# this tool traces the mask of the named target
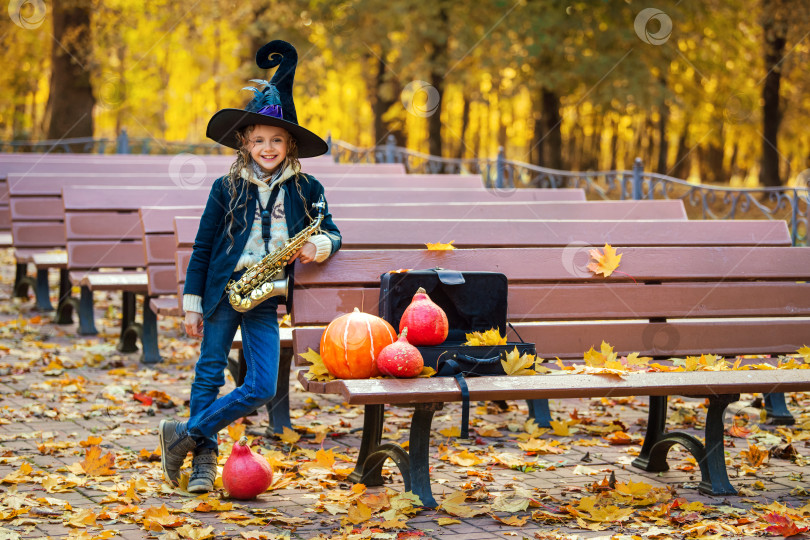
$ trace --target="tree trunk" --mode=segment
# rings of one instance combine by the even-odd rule
[[[544,143],[545,139],[544,122],[544,118],[542,113],[543,101],[543,94],[542,91],[537,94],[533,109],[533,133],[531,141],[531,147],[529,155],[530,162],[538,166],[544,166]]]
[[[658,132],[659,144],[657,164],[656,171],[660,174],[666,174],[667,170],[668,141],[667,134],[667,126],[669,114],[669,109],[667,105],[663,103],[659,112]]]
[[[760,181],[762,185],[769,187],[782,186],[782,181],[779,174],[779,156],[777,139],[781,116],[779,104],[780,96],[781,70],[781,64],[786,43],[787,28],[788,26],[786,8],[781,1],[769,0],[762,0],[763,9],[762,24],[764,35],[764,54],[766,74],[762,90],[763,108],[763,128],[762,157],[760,175]]]
[[[685,124],[678,138],[678,145],[676,155],[675,162],[669,174],[677,178],[687,179],[690,171],[690,157],[689,148],[687,147],[688,129],[688,124]]]
[[[711,142],[698,148],[700,181],[704,183],[721,183],[726,181],[724,174],[723,164],[724,158],[724,150],[722,144]]]
[[[563,149],[561,133],[560,127],[561,123],[560,108],[560,100],[556,93],[544,87],[542,90],[543,117],[545,120],[544,136],[548,144],[544,145],[547,152],[544,160],[547,167],[563,170],[563,159],[562,155]]]
[[[619,140],[618,132],[619,128],[619,120],[614,120],[611,125],[612,131],[610,147],[610,163],[608,169],[611,170],[617,170],[618,139]]]
[[[375,58],[376,62],[376,68],[373,81],[374,87],[370,97],[372,102],[372,108],[374,119],[374,139],[377,145],[385,144],[388,134],[393,134],[398,146],[406,146],[406,142],[404,134],[402,130],[393,128],[383,120],[383,117],[390,107],[398,101],[399,93],[397,84],[393,81],[386,81],[386,66],[384,61],[385,51],[381,51],[379,55]]]
[[[436,156],[443,156],[441,112],[443,108],[443,100],[445,84],[444,80],[447,67],[449,36],[449,24],[448,3],[440,0],[439,15],[438,13],[439,27],[444,30],[434,36],[430,58],[431,73],[430,78],[430,83],[439,101],[433,106],[429,99],[427,104],[430,108],[428,122],[429,154]]]
[[[465,147],[465,140],[466,134],[469,128],[470,118],[470,102],[467,96],[462,91],[462,99],[463,103],[461,123],[460,143],[458,147],[456,158],[461,160],[464,156]]]
[[[52,64],[46,121],[46,138],[56,139],[93,136],[93,108],[95,104],[89,69],[90,49],[92,42],[90,26],[91,0],[54,0],[52,4],[53,33]],[[75,145],[74,151],[81,151],[83,145]]]

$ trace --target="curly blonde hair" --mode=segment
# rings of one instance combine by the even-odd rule
[[[226,179],[226,183],[230,197],[226,217],[227,221],[226,232],[227,236],[230,241],[227,251],[229,254],[235,242],[233,233],[234,213],[239,210],[243,210],[243,219],[247,224],[247,199],[246,194],[249,184],[248,179],[242,178],[242,169],[251,170],[252,159],[249,148],[250,136],[255,128],[255,124],[240,129],[236,133],[236,138],[239,143],[236,159],[232,165]],[[300,197],[304,200],[300,185],[299,179],[307,180],[301,174],[301,166],[298,156],[298,148],[296,139],[287,131],[287,155],[280,166],[283,170],[290,166],[295,174],[291,179],[295,184]],[[243,200],[242,205],[237,202]]]

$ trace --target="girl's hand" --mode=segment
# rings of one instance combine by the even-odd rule
[[[201,313],[190,311],[185,314],[184,326],[188,336],[196,338],[203,338],[203,318]]]
[[[308,263],[313,261],[317,252],[317,248],[313,242],[307,242],[293,257],[289,262],[292,262],[299,258],[302,263]]]

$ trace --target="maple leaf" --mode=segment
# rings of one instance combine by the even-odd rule
[[[78,444],[82,447],[99,446],[102,442],[102,437],[94,436],[90,436],[84,441],[82,441]]]
[[[241,421],[241,418],[234,423],[227,426],[227,431],[230,438],[234,441],[239,441],[244,434],[246,427]]]
[[[445,243],[426,243],[427,249],[431,251],[436,251],[455,250],[456,248],[452,245],[454,240],[449,241],[451,242]]]
[[[625,432],[621,431],[617,431],[603,437],[605,439],[612,445],[622,445],[633,444],[633,440],[631,436]]]
[[[516,346],[512,352],[506,352],[505,359],[500,360],[506,375],[524,376],[527,375],[535,375],[536,373],[531,369],[535,363],[535,356],[527,353],[521,355]]]
[[[728,434],[733,437],[740,438],[747,438],[751,434],[751,430],[748,429],[742,426],[735,425],[731,426],[728,430]]]
[[[617,362],[617,353],[613,352],[613,347],[605,341],[602,341],[599,352],[594,350],[593,346],[586,352],[584,354],[584,361],[586,366],[598,368],[607,367],[608,363],[613,363]],[[623,366],[619,363],[618,368],[623,370]]]
[[[493,502],[491,507],[493,511],[513,513],[524,511],[528,508],[532,500],[532,496],[530,492],[516,487],[512,493],[502,494],[498,495]]]
[[[463,522],[457,519],[444,517],[439,517],[436,521],[438,525],[442,526],[446,526],[456,524],[460,524]]]
[[[521,527],[525,525],[528,520],[532,516],[525,516],[521,517],[513,516],[509,516],[505,518],[501,518],[494,514],[489,514],[492,518],[499,522],[509,526]]]
[[[90,509],[83,509],[72,515],[68,521],[69,526],[83,528],[89,526],[95,526],[96,524],[97,515]]]
[[[445,497],[439,508],[443,509],[446,512],[457,517],[468,518],[488,512],[488,507],[482,508],[474,508],[465,504],[466,494],[463,490],[461,491],[457,491]]]
[[[321,449],[316,452],[316,463],[321,466],[327,469],[331,469],[336,461],[336,458],[333,450],[331,449],[327,451],[322,449]]]
[[[448,460],[452,463],[460,466],[467,467],[473,466],[478,464],[482,462],[483,460],[474,454],[465,449],[461,452],[452,454],[448,456]]]
[[[460,436],[460,426],[454,426],[452,427],[446,428],[439,430],[439,433],[445,437],[451,438]]]
[[[810,363],[810,348],[806,345],[802,345],[804,346],[797,350],[797,354],[800,355],[805,363]]]
[[[309,347],[306,353],[298,353],[302,358],[310,363],[309,371],[304,375],[308,380],[321,381],[325,381],[334,380],[334,377],[331,375],[326,367],[320,354]]]
[[[507,341],[506,336],[501,336],[498,328],[493,328],[484,332],[475,331],[475,332],[465,334],[466,342],[462,345],[467,346],[493,346],[506,345]]]
[[[183,538],[191,540],[204,540],[215,536],[214,526],[210,526],[203,528],[188,524],[177,528],[176,530],[181,536]]]
[[[431,367],[428,366],[424,366],[421,372],[417,376],[417,378],[427,378],[432,377],[437,374],[436,370]]]
[[[772,524],[764,530],[770,533],[781,535],[786,538],[792,536],[802,533],[808,530],[808,527],[797,527],[793,520],[786,516],[772,511],[764,516],[765,520]]]
[[[93,446],[87,449],[85,459],[80,464],[85,473],[89,476],[110,476],[114,474],[113,470],[115,461],[115,457],[112,452],[102,456],[102,449],[98,446]]]
[[[760,448],[755,444],[749,443],[748,449],[740,452],[740,456],[744,458],[752,467],[759,467],[763,465],[767,459],[769,455],[768,451]]]
[[[558,441],[545,441],[537,439],[531,439],[526,442],[519,442],[518,445],[521,449],[527,452],[532,452],[540,454],[563,454],[567,448],[560,446]]]
[[[587,268],[596,274],[603,274],[604,277],[609,277],[616,269],[619,266],[622,255],[616,253],[616,250],[609,244],[605,244],[603,253],[597,249],[593,249],[589,251],[590,256],[594,261],[588,264]]]
[[[355,505],[349,507],[348,512],[348,521],[355,525],[368,521],[372,515],[372,511],[368,506],[358,500]]]
[[[566,422],[555,421],[551,420],[550,424],[555,435],[560,436],[571,436],[569,426],[576,422],[570,421],[571,422],[566,421]]]
[[[295,431],[285,426],[282,433],[278,435],[278,438],[287,444],[292,445],[296,443],[300,438],[302,436]]]

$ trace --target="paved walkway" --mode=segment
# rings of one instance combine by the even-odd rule
[[[658,537],[763,536],[774,514],[788,515],[801,528],[808,515],[803,453],[807,452],[807,400],[803,394],[792,396],[791,409],[802,413],[794,430],[760,425],[759,409],[735,407],[735,437],[727,438],[727,460],[734,485],[741,489],[741,497],[708,497],[694,489],[700,475],[691,456],[677,447],[671,453],[669,473],[647,474],[628,465],[638,451],[647,412],[646,398],[570,400],[551,402],[559,434],[526,423],[526,403],[510,403],[506,412],[491,404],[478,404],[472,413],[476,439],[464,444],[452,436],[460,417],[457,404],[438,412],[432,446],[433,489],[448,511],[418,510],[402,493],[401,477],[393,465],[383,471],[389,482],[383,487],[363,489],[346,482],[359,446],[362,409],[343,406],[337,398],[307,395],[291,380],[292,417],[296,432],[283,440],[255,437],[256,448],[268,457],[276,470],[272,489],[252,502],[226,500],[222,491],[198,498],[164,484],[156,454],[156,428],[161,417],[187,417],[190,384],[199,344],[181,335],[178,320],[161,320],[161,351],[167,361],[157,366],[140,366],[137,355],[116,352],[118,298],[97,295],[99,337],[77,337],[74,325],[55,326],[48,315],[32,311],[30,302],[10,299],[13,259],[8,251],[0,252],[0,371],[3,380],[0,395],[0,538],[431,538],[472,540],[490,538]],[[703,400],[671,399],[672,424],[699,435],[705,413]],[[263,410],[244,425],[236,425],[221,434],[221,465],[241,430],[261,435],[268,421]],[[387,419],[385,439],[406,442],[410,410],[392,408]],[[768,450],[791,442],[792,459],[766,455]],[[628,433],[631,444],[611,444],[622,437],[617,432]]]

